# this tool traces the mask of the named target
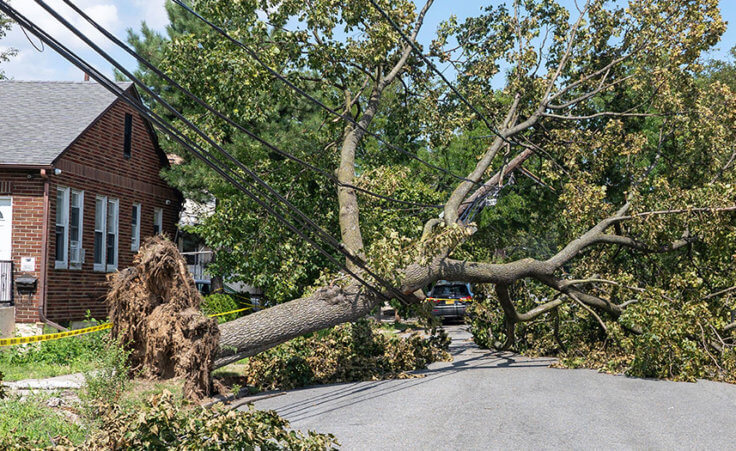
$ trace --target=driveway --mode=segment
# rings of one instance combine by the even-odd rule
[[[736,449],[736,386],[713,382],[683,383],[638,379],[602,374],[589,370],[569,370],[548,368],[553,359],[529,359],[510,353],[492,352],[475,347],[465,326],[449,326],[454,361],[437,363],[420,372],[424,378],[329,385],[291,391],[284,395],[255,402],[257,409],[275,409],[298,429],[334,433],[345,449],[387,450],[434,449]]]

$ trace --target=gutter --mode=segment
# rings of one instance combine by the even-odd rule
[[[43,177],[44,171],[53,169],[53,165],[49,164],[45,165],[21,164],[0,164],[0,169],[5,169],[18,170],[16,169],[24,170],[22,169],[29,170],[41,170],[42,176]]]
[[[40,320],[45,324],[55,329],[62,331],[66,331],[67,329],[54,322],[49,320],[46,316],[47,306],[47,289],[48,267],[48,252],[49,212],[49,177],[45,168],[40,170],[40,175],[44,182],[43,219],[42,236],[41,240],[42,244],[42,249],[40,273],[40,283],[39,296],[40,300],[39,313]]]

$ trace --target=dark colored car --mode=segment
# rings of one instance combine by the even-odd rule
[[[465,316],[467,306],[473,299],[473,295],[470,284],[462,282],[439,281],[430,291],[426,300],[431,303],[433,315],[442,318],[461,318]]]

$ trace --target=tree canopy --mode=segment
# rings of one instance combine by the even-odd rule
[[[0,12],[0,41],[6,36],[12,25],[11,21]],[[10,48],[0,48],[0,64],[9,60],[13,56],[17,54],[16,49]],[[5,78],[5,72],[0,68],[0,79]]]
[[[475,337],[481,344],[561,354],[567,361],[641,375],[691,379],[704,376],[733,380],[736,368],[734,345],[736,299],[734,285],[736,110],[733,62],[706,63],[701,55],[717,43],[725,29],[716,0],[579,1],[580,10],[568,10],[553,0],[510,0],[463,21],[451,16],[439,26],[432,42],[424,48],[416,39],[431,0],[418,5],[406,0],[369,0],[358,2],[269,0],[255,1],[195,0],[191,7],[244,45],[238,45],[169,2],[171,24],[165,37],[144,27],[140,35],[131,32],[129,42],[197,96],[268,141],[334,177],[312,171],[259,144],[142,70],[147,83],[168,97],[198,125],[293,202],[417,304],[421,302],[420,288],[444,278],[481,284],[489,298],[476,304]],[[227,324],[222,344],[235,348],[222,363],[305,332],[361,317],[381,301],[332,268],[326,259],[186,153],[186,163],[172,169],[166,176],[192,198],[216,197],[218,210],[195,229],[219,253],[213,270],[260,286],[282,306]],[[452,84],[444,83],[434,65],[452,66]],[[272,327],[296,314],[304,318],[298,327]],[[307,94],[334,110],[327,111],[302,94]],[[273,74],[282,74],[292,87]]]

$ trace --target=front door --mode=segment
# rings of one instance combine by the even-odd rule
[[[0,261],[8,261],[12,259],[12,203],[10,197],[0,197]]]

